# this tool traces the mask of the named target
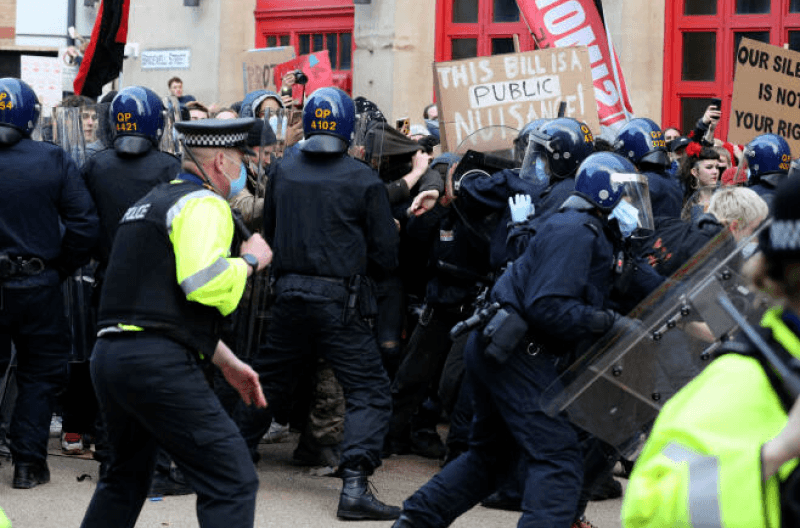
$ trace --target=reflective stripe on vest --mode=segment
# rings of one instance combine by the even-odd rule
[[[189,200],[206,197],[213,197],[218,199],[222,199],[220,196],[209,190],[203,189],[186,194],[176,201],[176,203],[167,211],[166,220],[166,224],[168,233],[172,233],[172,225],[175,219]]]
[[[768,328],[772,331],[773,338],[791,354],[796,358],[800,359],[800,340],[788,326],[782,321],[783,308],[779,307],[775,307],[766,311],[763,316],[761,322],[761,327]]]
[[[202,269],[183,280],[180,284],[181,288],[187,296],[202,287],[227,270],[231,266],[226,258],[220,257],[210,265]]]
[[[674,442],[669,444],[662,450],[662,454],[675,463],[687,463],[689,470],[688,501],[688,510],[693,528],[722,528],[719,498],[719,473],[717,457],[701,455]]]

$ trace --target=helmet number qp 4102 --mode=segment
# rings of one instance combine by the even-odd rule
[[[310,125],[312,129],[316,130],[335,131],[337,126],[337,122],[333,121],[321,120],[313,120]]]

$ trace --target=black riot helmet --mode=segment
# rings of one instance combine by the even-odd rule
[[[594,137],[586,124],[571,118],[563,117],[552,120],[533,130],[529,134],[529,149],[540,158],[547,160],[550,175],[559,179],[565,179],[573,176],[580,165],[594,150]]]

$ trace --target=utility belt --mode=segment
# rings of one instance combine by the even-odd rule
[[[484,354],[502,365],[515,353],[521,351],[533,356],[546,351],[544,347],[536,342],[528,332],[529,328],[527,322],[513,309],[509,307],[501,307],[499,303],[494,303],[488,306],[478,309],[474,315],[468,319],[457,324],[451,331],[451,338],[456,339],[464,333],[471,330],[481,330],[480,338],[484,345]]]
[[[0,254],[0,280],[39,275],[46,269],[45,263],[41,258],[35,257],[12,257],[6,254]]]
[[[374,292],[374,284],[371,278],[364,275],[355,275],[349,278],[343,278],[305,275],[289,273],[282,275],[277,279],[275,291],[278,297],[295,292],[302,294],[316,295],[333,300],[342,299],[344,306],[343,318],[348,310],[352,310],[357,308],[361,316],[366,319],[376,318],[378,310],[376,298]]]

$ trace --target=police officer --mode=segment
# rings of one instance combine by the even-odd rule
[[[76,166],[63,150],[50,144],[33,141],[30,136],[39,117],[40,106],[34,91],[19,79],[0,78],[0,225],[0,340],[13,340],[17,350],[17,376],[18,396],[10,427],[11,450],[15,465],[13,488],[30,488],[49,481],[49,470],[46,462],[49,425],[54,397],[66,382],[67,366],[70,351],[69,328],[64,312],[60,283],[88,260],[98,236],[98,222],[95,207]]]
[[[253,453],[270,424],[272,409],[288,408],[296,374],[319,353],[334,370],[346,397],[345,429],[339,467],[344,482],[337,514],[342,519],[393,519],[399,515],[399,509],[382,504],[368,489],[367,477],[380,465],[381,448],[388,426],[391,403],[388,378],[383,368],[375,337],[365,317],[374,317],[374,301],[366,274],[368,262],[383,269],[395,269],[398,257],[398,232],[391,214],[385,187],[371,168],[347,155],[354,124],[354,103],[342,90],[326,87],[313,92],[304,107],[303,122],[306,139],[298,144],[299,151],[275,164],[270,174],[264,218],[265,232],[277,255],[271,269],[276,277],[276,298],[265,345],[254,362],[271,405],[269,410],[243,417],[240,425]]]
[[[671,164],[665,141],[660,127],[649,118],[634,118],[624,125],[619,131],[614,144],[615,152],[629,159],[648,180],[653,213],[654,218],[665,217],[675,218],[681,215],[683,200],[681,188],[678,182],[668,174]]]
[[[228,258],[235,226],[226,199],[244,186],[240,174],[245,139],[253,123],[253,119],[207,120],[175,124],[184,139],[182,171],[174,181],[158,186],[124,212],[115,238],[101,296],[98,321],[98,337],[91,362],[92,377],[107,427],[112,455],[108,470],[100,479],[82,524],[84,528],[104,526],[133,526],[147,494],[158,447],[163,448],[176,463],[197,495],[197,513],[200,526],[253,526],[258,480],[244,441],[206,381],[202,363],[215,363],[248,404],[267,406],[255,371],[234,356],[219,338],[222,317],[235,310],[244,289],[246,277],[269,265],[272,251],[258,234],[241,244],[242,258]]]
[[[164,127],[164,107],[156,93],[146,87],[132,86],[123,89],[113,99],[108,110],[108,119],[114,132],[112,148],[103,150],[88,159],[83,168],[83,176],[97,206],[100,219],[101,232],[96,254],[99,263],[95,274],[97,294],[102,284],[113,242],[120,220],[127,209],[159,184],[171,181],[180,171],[180,160],[172,155],[158,150]],[[160,454],[152,490],[166,494],[190,493],[189,489],[169,477],[176,474],[175,470],[170,471],[169,460]],[[83,367],[87,368],[85,377],[88,382],[83,390],[92,390],[88,369],[88,364],[71,364],[72,376],[81,376]],[[95,451],[95,458],[100,460],[104,472],[108,458],[104,443],[100,441],[101,447]],[[99,295],[95,295],[94,301],[95,305],[99,302]],[[104,434],[100,430],[99,439],[104,441]],[[92,391],[90,401],[97,400]]]
[[[749,170],[748,185],[771,206],[772,199],[778,184],[787,177],[791,160],[791,153],[789,145],[783,137],[773,134],[763,134],[753,139],[745,148],[744,154]]]
[[[563,415],[549,416],[542,408],[541,393],[556,380],[583,342],[590,342],[612,328],[618,315],[604,307],[613,281],[613,259],[622,237],[616,221],[607,219],[622,202],[638,211],[631,216],[644,215],[646,209],[643,176],[633,174],[634,166],[614,153],[598,153],[588,157],[577,172],[574,194],[564,203],[563,209],[544,222],[524,254],[496,281],[490,299],[501,307],[482,331],[472,332],[463,355],[473,394],[475,410],[468,451],[444,467],[442,471],[404,502],[404,511],[394,528],[447,526],[494,490],[499,475],[514,463],[516,448],[522,451],[526,467],[520,526],[570,526],[576,519],[583,478],[583,455],[576,430]]]
[[[795,365],[800,353],[800,276],[796,271],[800,263],[800,208],[800,179],[786,179],[777,186],[772,207],[774,219],[759,235],[759,252],[749,264],[756,287],[776,296],[776,305],[766,311],[754,331],[778,361],[770,361],[762,348],[743,335],[722,345],[720,356],[664,405],[632,472],[621,512],[622,523],[626,528],[673,526],[798,526],[800,515],[797,460],[800,452],[800,406],[797,402],[799,378]]]
[[[175,156],[157,150],[164,128],[164,107],[159,97],[150,89],[139,86],[131,86],[123,89],[113,98],[109,111],[109,117],[115,132],[112,148],[101,151],[88,159],[83,169],[83,173],[86,184],[97,206],[101,224],[101,233],[97,255],[102,268],[106,267],[114,237],[120,220],[127,209],[158,184],[169,182],[180,172],[180,162]]]

